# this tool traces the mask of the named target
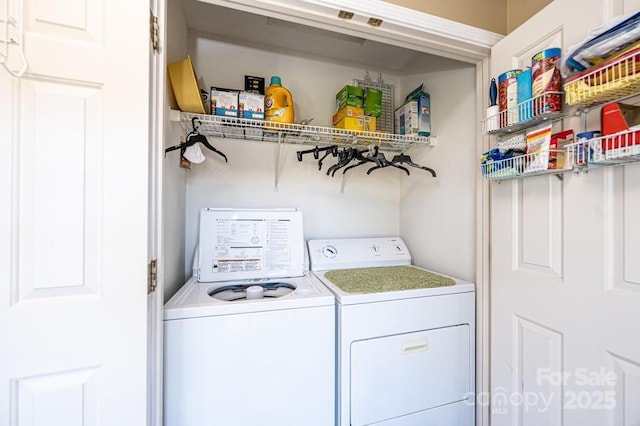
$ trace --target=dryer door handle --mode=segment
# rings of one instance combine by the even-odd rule
[[[420,340],[411,341],[403,343],[402,348],[402,353],[407,355],[427,351],[429,348],[427,339],[422,339]]]

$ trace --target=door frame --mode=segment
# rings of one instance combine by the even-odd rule
[[[150,0],[150,33],[152,28],[151,16],[156,16],[158,25],[157,44],[155,50],[150,36],[149,60],[150,64],[150,99],[149,182],[149,229],[148,262],[155,261],[155,290],[149,293],[147,302],[148,306],[148,347],[147,426],[162,426],[163,418],[163,280],[164,239],[163,184],[163,163],[165,141],[166,105],[165,107],[166,69],[166,0]]]
[[[275,3],[269,0],[200,0],[208,3],[276,18],[362,37],[388,44],[463,61],[476,66],[476,114],[475,118],[477,158],[489,148],[489,138],[482,134],[481,122],[484,116],[490,76],[489,63],[490,48],[504,36],[498,34],[392,4],[376,0],[351,0],[347,6],[359,18],[371,16],[384,16],[384,26],[372,27],[365,24],[336,19],[337,11],[345,7],[344,2],[337,0],[282,0]],[[165,127],[169,120],[165,103],[166,77],[166,0],[149,0],[159,23],[159,50],[150,60],[152,64],[151,89],[154,99],[150,105],[152,128],[150,161],[154,182],[150,184],[150,194],[155,200],[155,216],[150,220],[156,224],[150,235],[155,239],[155,244],[150,246],[150,258],[157,258],[157,288],[149,297],[149,426],[162,426],[162,359],[163,355],[162,320],[164,285],[163,269],[164,258],[162,185]],[[489,405],[477,403],[489,394],[490,336],[489,318],[490,260],[489,235],[489,183],[482,178],[478,167],[476,182],[477,192],[476,209],[476,388],[473,397],[476,402],[476,426],[489,426]]]

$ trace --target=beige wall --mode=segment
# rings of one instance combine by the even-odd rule
[[[553,0],[458,0],[436,1],[412,0],[387,0],[387,2],[406,7],[437,16],[463,23],[501,34],[506,35]]]

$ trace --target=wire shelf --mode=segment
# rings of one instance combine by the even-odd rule
[[[640,48],[637,48],[618,58],[604,63],[590,71],[584,72],[568,80],[563,87],[566,95],[567,104],[582,107],[590,106],[600,103],[616,100],[637,94],[640,90]]]
[[[501,160],[488,162],[481,165],[481,170],[482,176],[486,179],[500,181],[539,175],[559,174],[573,170],[573,152],[569,144],[567,150],[550,150],[537,153],[524,154]],[[552,155],[558,160],[560,156],[563,156],[563,168],[557,169],[549,169],[549,160]]]
[[[507,135],[550,121],[555,121],[563,118],[567,115],[562,111],[562,104],[563,92],[547,92],[521,103],[516,106],[503,111],[496,115],[490,116],[483,120],[483,130],[485,134]]]
[[[627,131],[574,143],[566,146],[572,148],[575,153],[575,163],[578,165],[609,166],[622,165],[631,163],[640,162],[640,129],[633,129]]]
[[[179,112],[179,118],[173,118],[184,124],[185,130],[191,130],[192,119],[196,117],[199,121],[198,131],[207,136],[242,139],[253,141],[280,142],[291,144],[346,145],[374,145],[387,150],[401,152],[415,145],[432,146],[430,138],[416,135],[399,135],[387,133],[357,131],[326,127],[269,122],[211,115]]]

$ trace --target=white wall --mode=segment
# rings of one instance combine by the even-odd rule
[[[193,165],[186,178],[184,245],[184,276],[189,275],[198,233],[199,209],[203,207],[258,208],[298,207],[304,210],[305,238],[386,236],[400,235],[406,240],[417,264],[470,280],[474,280],[475,195],[474,191],[477,165],[475,154],[475,67],[469,66],[445,72],[408,76],[383,75],[384,81],[396,86],[396,103],[422,82],[432,97],[432,129],[439,138],[438,147],[414,147],[408,152],[415,162],[434,168],[438,174],[437,180],[425,171],[411,168],[411,177],[393,168],[376,171],[366,176],[366,166],[349,171],[341,193],[342,176],[330,177],[324,172],[335,160],[327,158],[321,172],[312,156],[305,156],[303,162],[297,162],[295,152],[314,145],[281,145],[280,180],[275,188],[276,144],[210,137],[209,141],[228,156],[229,164],[217,155],[207,151],[205,163]],[[235,43],[207,39],[195,34],[188,39],[189,49],[201,87],[217,86],[242,89],[245,75],[264,76],[268,82],[271,75],[281,75],[284,84],[292,93],[297,111],[297,119],[314,117],[313,125],[329,126],[335,106],[335,93],[354,78],[363,78],[366,69],[334,63],[289,52],[268,52]],[[174,132],[186,134],[189,126],[173,123]]]
[[[164,248],[163,270],[164,276],[164,296],[166,300],[185,282],[185,263],[184,255],[186,176],[184,170],[178,167],[179,159],[179,151],[173,151],[166,155],[163,167],[163,202],[164,222],[163,226],[165,243]],[[166,48],[167,62],[171,63],[183,59],[187,52],[187,28],[179,0],[167,0],[167,29]],[[170,146],[179,143],[182,132],[170,123],[166,123],[166,144]],[[170,104],[175,103],[169,81],[167,78],[167,96]]]
[[[409,91],[424,82],[426,91],[431,95],[432,131],[438,138],[438,145],[428,150],[408,152],[414,161],[432,168],[437,172],[437,178],[433,179],[425,172],[412,171],[412,176],[401,179],[400,234],[410,249],[415,264],[475,282],[475,238],[476,180],[478,176],[478,159],[475,152],[476,129],[475,116],[476,99],[475,80],[475,67],[471,66],[448,71],[407,77],[403,80],[404,91]]]
[[[322,171],[318,170],[317,162],[308,154],[301,163],[296,159],[296,150],[312,149],[314,145],[282,145],[280,182],[276,190],[274,181],[276,144],[224,139],[209,138],[215,147],[224,152],[230,160],[228,164],[215,154],[206,152],[207,160],[199,165],[193,165],[187,179],[185,268],[190,268],[197,239],[199,209],[203,207],[262,208],[295,207],[304,209],[304,238],[384,236],[399,235],[399,184],[400,172],[394,169],[383,169],[366,176],[366,166],[348,171],[343,194],[341,192],[342,176],[328,177],[324,171],[336,160],[327,158]],[[327,63],[321,60],[290,54],[269,52],[222,42],[193,37],[190,44],[197,73],[206,86],[215,85],[231,88],[243,88],[245,74],[267,77],[267,84],[271,75],[281,75],[284,86],[291,91],[297,111],[297,119],[314,117],[312,124],[329,126],[335,107],[335,95],[342,86],[364,75],[364,69]],[[392,76],[382,76],[390,82],[394,81]]]

